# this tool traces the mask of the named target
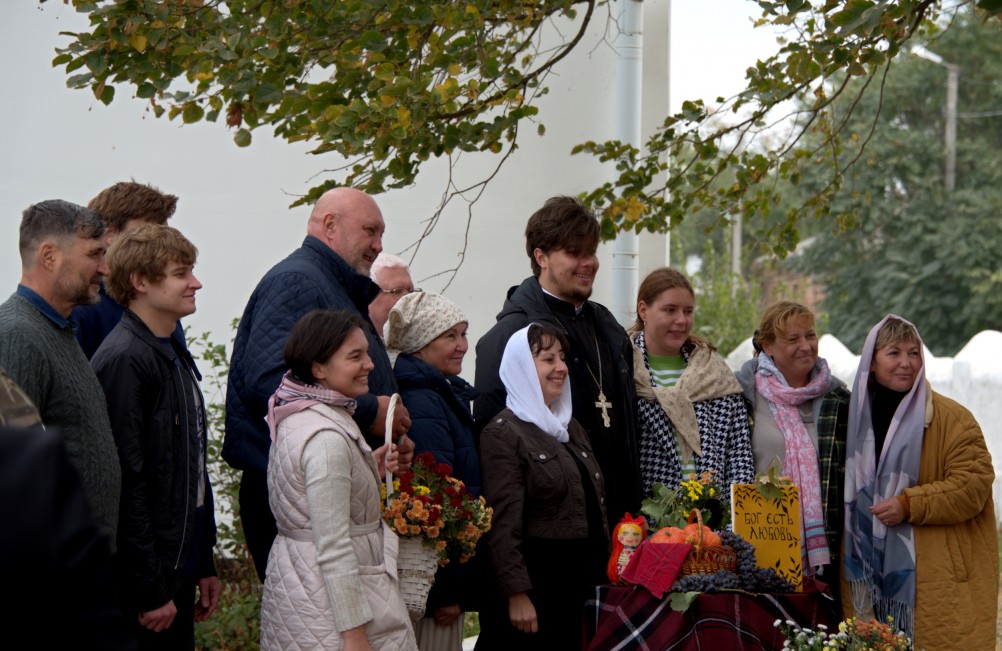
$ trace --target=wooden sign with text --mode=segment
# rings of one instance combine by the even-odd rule
[[[731,489],[732,521],[733,531],[755,547],[757,566],[773,569],[796,588],[798,592],[802,590],[801,538],[801,513],[798,488],[792,485],[781,487],[782,495],[772,499],[765,498],[754,484],[732,484]]]

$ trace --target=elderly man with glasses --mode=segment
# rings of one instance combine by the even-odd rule
[[[368,306],[368,313],[378,333],[383,336],[384,325],[391,309],[402,297],[410,293],[423,291],[414,286],[407,264],[400,258],[392,254],[380,253],[370,267],[370,277],[375,284],[379,286],[381,291]]]

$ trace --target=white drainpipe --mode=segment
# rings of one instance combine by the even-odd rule
[[[642,33],[643,11],[642,0],[616,0],[619,7],[619,32],[615,41],[617,56],[615,95],[616,100],[614,138],[639,148],[641,144],[641,124],[643,65],[643,38]],[[625,328],[633,324],[639,280],[639,266],[638,235],[632,231],[619,233],[613,243],[612,262],[612,310],[615,317]]]

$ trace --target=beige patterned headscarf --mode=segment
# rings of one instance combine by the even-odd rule
[[[459,323],[468,323],[468,320],[458,306],[440,294],[425,292],[412,292],[402,297],[390,311],[385,328],[385,342],[393,363],[397,357],[393,352],[410,354],[420,350],[443,333]]]

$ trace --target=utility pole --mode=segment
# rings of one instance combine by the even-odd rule
[[[911,47],[911,52],[921,58],[943,66],[947,71],[947,92],[945,114],[945,147],[944,186],[947,193],[952,193],[956,185],[956,137],[958,113],[958,90],[960,69],[958,65],[946,62],[941,56],[920,45]]]

